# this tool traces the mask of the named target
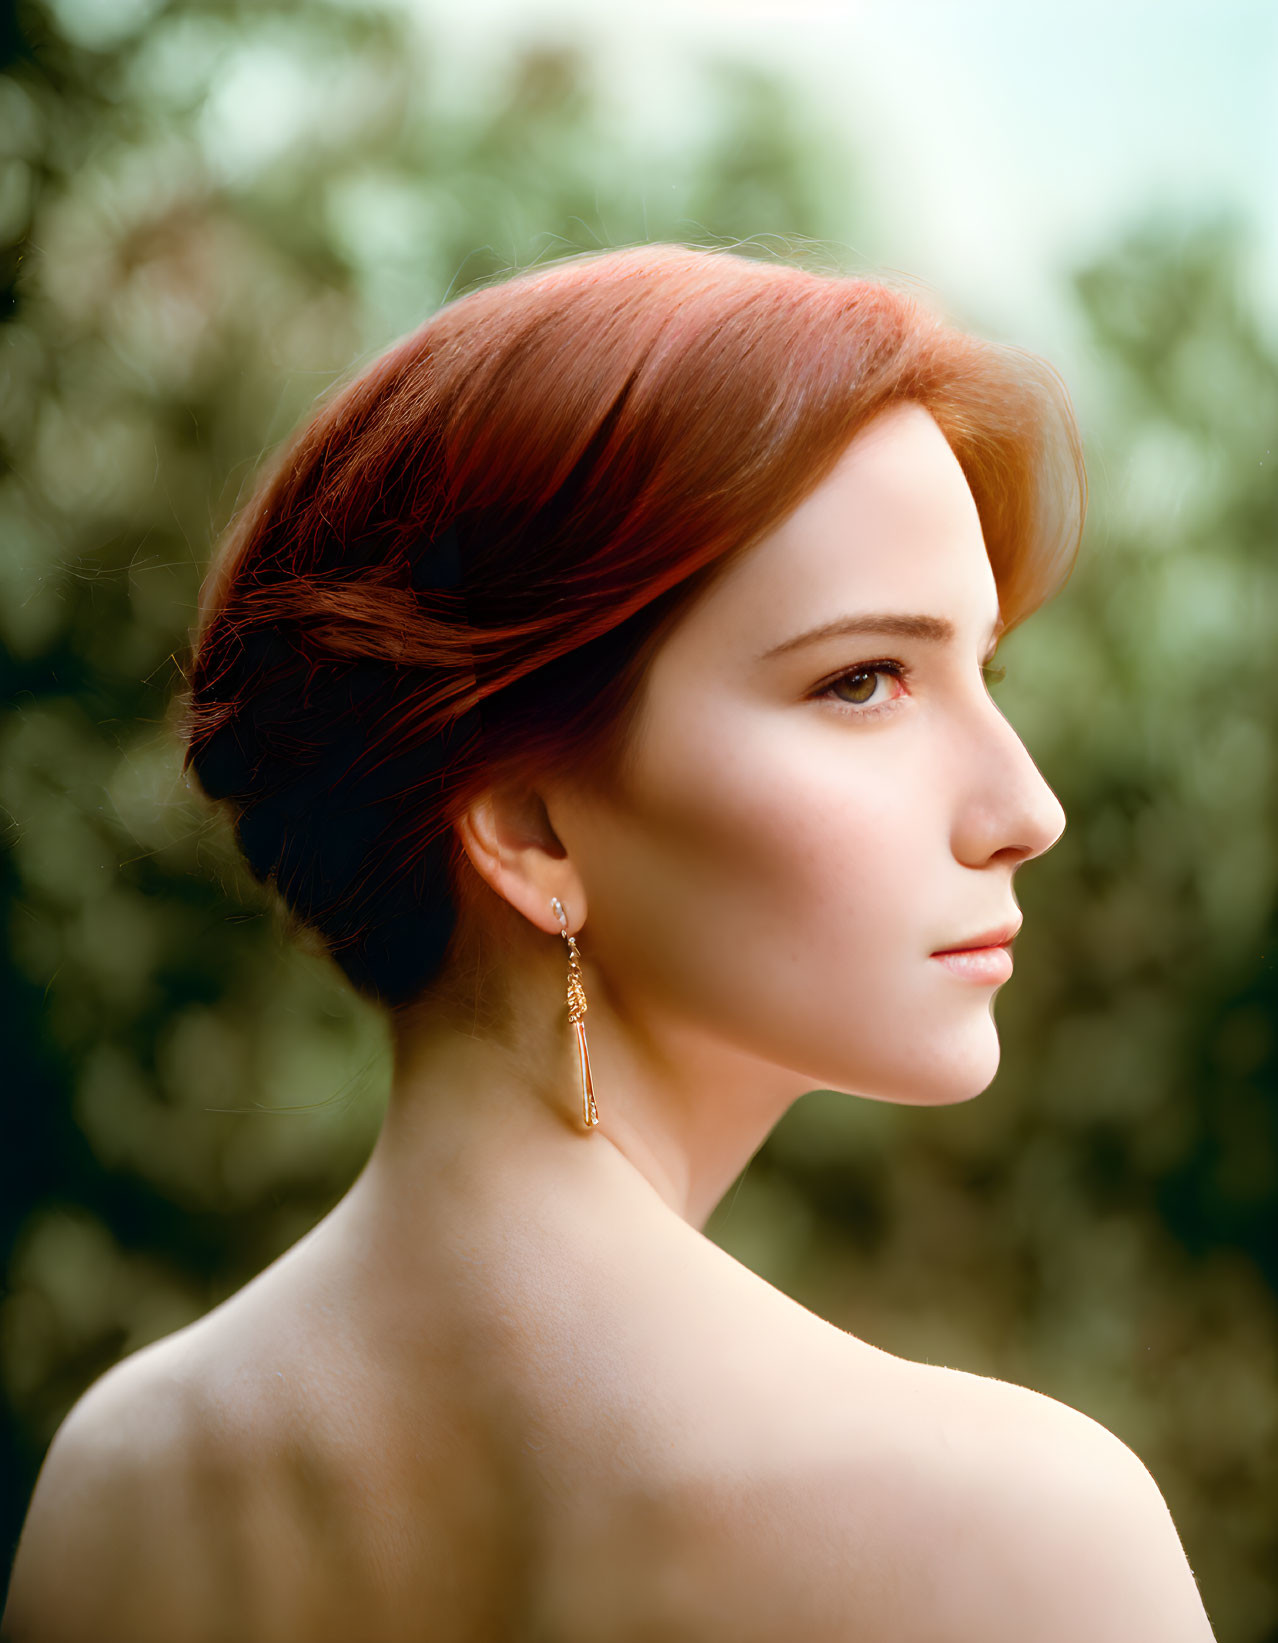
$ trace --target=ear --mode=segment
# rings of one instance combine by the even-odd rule
[[[556,935],[562,930],[551,903],[556,896],[564,907],[568,932],[573,935],[584,922],[586,912],[584,887],[551,823],[543,800],[536,792],[508,788],[488,790],[459,817],[455,824],[469,860],[481,878],[538,929]]]

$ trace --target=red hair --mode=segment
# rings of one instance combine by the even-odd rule
[[[874,279],[819,274],[722,251],[661,244],[570,257],[457,298],[333,395],[292,443],[233,524],[205,581],[184,696],[185,763],[210,799],[228,804],[249,868],[322,943],[361,993],[397,1009],[439,981],[472,872],[452,823],[487,786],[563,773],[604,781],[626,755],[645,665],[671,623],[729,562],[777,524],[824,478],[857,431],[893,400],[919,401],[943,429],[973,491],[1007,631],[1060,588],[1078,552],[1086,495],[1081,446],[1067,392],[1053,370],[1035,355],[954,329],[913,296]]]

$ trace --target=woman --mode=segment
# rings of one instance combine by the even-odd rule
[[[73,1408],[47,1456],[18,1553],[6,1636],[37,1640],[545,1640],[890,1640],[894,1643],[1200,1643],[1212,1633],[1158,1486],[1132,1452],[1084,1415],[1021,1387],[895,1357],[824,1322],[732,1260],[700,1228],[790,1103],[813,1086],[923,1106],[971,1100],[997,1071],[993,996],[1010,974],[1017,870],[1060,838],[1063,812],[984,686],[995,643],[1061,585],[1077,548],[1085,494],[1077,434],[1059,379],[1034,357],[962,334],[890,286],[661,244],[570,259],[455,300],[327,403],[241,517],[206,585],[188,685],[188,763],[208,797],[229,807],[250,866],[392,1024],[394,1083],[378,1143],[350,1192],[303,1240],[209,1316],[117,1364]]]

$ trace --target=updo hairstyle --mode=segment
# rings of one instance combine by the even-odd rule
[[[329,954],[361,994],[396,1012],[424,998],[447,999],[470,1020],[484,1002],[485,966],[476,956],[514,912],[471,868],[452,823],[486,788],[556,777],[606,784],[622,769],[635,727],[646,665],[672,623],[735,558],[771,530],[826,476],[859,428],[896,400],[925,405],[946,435],[975,499],[1008,630],[1059,589],[1077,553],[1086,499],[1081,447],[1068,396],[1056,373],[1035,355],[954,329],[915,295],[878,280],[815,273],[726,251],[657,244],[572,256],[454,299],[335,393],[284,451],[229,529],[204,583],[182,704],[185,764],[209,800],[228,809],[248,868],[276,892],[295,931]]]

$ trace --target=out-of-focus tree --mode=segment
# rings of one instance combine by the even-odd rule
[[[0,237],[5,243],[0,502],[0,810],[6,951],[0,978],[6,1128],[0,1154],[0,1369],[6,1401],[0,1515],[10,1548],[42,1448],[78,1391],[117,1358],[209,1309],[310,1227],[352,1180],[379,1122],[388,1069],[383,1025],[323,963],[282,943],[260,892],[182,783],[170,709],[208,549],[260,460],[335,377],[459,292],[515,266],[599,243],[860,237],[837,146],[809,126],[783,86],[742,66],[705,67],[695,121],[668,142],[619,118],[590,61],[559,45],[512,55],[495,83],[467,85],[414,16],[388,3],[30,0],[0,26]],[[1145,1458],[1171,1503],[1222,1643],[1278,1637],[1271,1524],[1278,1371],[1275,1246],[1274,716],[1278,703],[1274,437],[1278,367],[1240,292],[1242,242],[1223,225],[1190,235],[1154,225],[1077,276],[1109,411],[1087,434],[1095,504],[1079,570],[1061,599],[1004,644],[1010,677],[999,695],[1071,818],[1062,843],[1017,884],[1027,916],[1015,981],[997,1003],[1005,1069],[980,1099],[949,1110],[912,1110],[815,1091],[791,1111],[711,1222],[710,1234],[815,1310],[892,1351],[1031,1384],[1100,1418]]]
[[[576,249],[655,238],[731,244],[747,235],[828,236],[849,212],[848,179],[826,169],[835,150],[771,80],[743,65],[704,66],[697,135],[668,149],[616,119],[591,62],[561,44],[509,53],[496,79],[457,95],[457,70],[411,13],[391,4],[313,0],[33,1],[4,9],[0,48],[0,237],[4,246],[0,509],[0,776],[4,1136],[0,1151],[0,1258],[5,1264],[0,1365],[7,1414],[0,1435],[0,1535],[11,1553],[41,1453],[73,1398],[113,1361],[204,1312],[298,1238],[353,1180],[380,1121],[388,1067],[383,1023],[320,960],[283,946],[259,889],[182,782],[171,709],[209,547],[263,456],[336,377],[465,289],[510,269]]]

